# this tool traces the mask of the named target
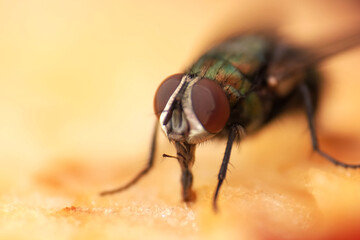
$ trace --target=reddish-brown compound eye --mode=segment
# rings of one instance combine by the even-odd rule
[[[183,74],[174,74],[165,79],[160,85],[157,90],[155,95],[154,102],[154,110],[157,117],[158,118],[159,118],[167,103],[169,99],[176,89],[180,83],[183,76]]]
[[[230,113],[230,108],[228,100],[224,92],[218,83],[209,79],[204,78],[195,83],[192,89],[191,96],[193,110],[196,116],[200,122],[207,131],[211,133],[216,133],[221,131],[224,127],[229,117]]]

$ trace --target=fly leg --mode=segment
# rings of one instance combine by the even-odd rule
[[[232,126],[230,129],[228,138],[226,148],[221,166],[218,176],[218,182],[213,199],[213,208],[215,212],[218,210],[217,201],[218,195],[222,184],[225,179],[229,162],[231,153],[232,146],[235,139],[238,133],[238,130],[236,126]]]
[[[341,166],[347,168],[360,168],[360,164],[350,164],[344,163],[335,159],[324,152],[319,148],[316,132],[314,122],[314,113],[312,103],[311,95],[308,86],[304,83],[299,84],[299,89],[303,98],[306,111],[307,118],[310,131],[311,135],[312,144],[313,150],[326,159],[336,165]]]
[[[181,168],[181,177],[182,191],[183,201],[186,202],[190,202],[195,200],[196,196],[192,189],[193,177],[191,170],[192,165],[193,167],[194,159],[195,147],[196,145],[183,142],[179,142],[177,141],[175,142],[174,143],[176,148],[177,154],[177,158]]]
[[[149,158],[146,166],[130,181],[126,184],[118,188],[106,191],[101,192],[100,195],[103,196],[113,194],[124,191],[125,190],[129,188],[139,181],[140,179],[150,171],[153,166],[154,161],[154,157],[156,148],[157,134],[158,126],[158,122],[156,121],[152,138],[152,140]]]

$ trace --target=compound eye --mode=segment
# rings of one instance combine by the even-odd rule
[[[191,97],[193,110],[196,116],[200,122],[207,131],[211,133],[216,133],[221,131],[225,126],[230,114],[230,108],[228,100],[224,92],[218,83],[209,79],[204,78],[198,81],[192,88]]]
[[[154,110],[157,117],[158,118],[159,118],[167,103],[169,99],[176,89],[180,83],[183,76],[183,74],[176,74],[170,76],[163,81],[158,88],[155,95],[154,102]]]

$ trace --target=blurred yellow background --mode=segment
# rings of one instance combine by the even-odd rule
[[[225,144],[204,144],[199,150],[194,172],[196,191],[200,192],[200,199],[193,212],[180,203],[179,169],[176,162],[171,160],[158,161],[154,173],[140,183],[140,187],[127,193],[104,199],[97,199],[97,192],[125,182],[145,163],[149,148],[151,133],[155,119],[152,106],[154,92],[161,81],[168,75],[180,72],[214,41],[230,33],[273,22],[279,25],[281,31],[294,41],[305,45],[322,40],[337,33],[358,27],[360,22],[359,7],[355,1],[253,1],[225,0],[167,1],[163,0],[143,1],[39,1],[11,1],[1,0],[0,5],[0,194],[1,226],[7,226],[0,233],[1,240],[12,237],[28,238],[27,231],[40,231],[48,216],[72,206],[105,209],[118,209],[117,217],[121,219],[123,230],[134,230],[129,238],[136,239],[140,231],[146,232],[149,238],[163,236],[174,239],[203,237],[216,239],[223,233],[230,239],[240,239],[239,236],[254,236],[244,227],[243,231],[226,224],[229,220],[241,221],[235,216],[213,219],[209,202],[215,182]],[[325,149],[336,157],[354,162],[359,159],[360,115],[358,111],[360,82],[360,49],[355,49],[327,61],[323,68],[326,81],[317,120],[320,138]],[[234,189],[243,183],[251,188],[258,184],[246,179],[257,174],[259,165],[265,166],[259,173],[264,181],[274,178],[273,170],[290,169],[285,175],[280,175],[278,181],[305,169],[291,169],[291,164],[309,164],[310,144],[304,116],[299,114],[280,120],[234,150],[232,161],[234,165],[226,192],[231,195],[231,185]],[[152,231],[149,226],[142,228],[137,220],[126,221],[121,216],[132,215],[142,207],[141,199],[148,199],[148,194],[154,194],[144,206],[153,211],[152,204],[164,204],[176,212],[172,220],[179,224],[190,212],[195,215],[180,230],[173,224],[171,229],[166,223]],[[105,224],[106,228],[73,228],[70,220],[66,233],[60,234],[56,220],[50,223],[57,236],[34,234],[34,239],[62,239],[67,237],[103,239],[126,236],[103,216],[94,223]],[[164,152],[173,153],[172,146],[161,136],[158,157]],[[116,203],[125,205],[132,201],[141,202],[125,214]],[[359,191],[344,202],[350,206],[359,199]],[[22,232],[17,232],[19,222],[25,226],[35,218],[35,222]],[[344,176],[350,173],[330,167],[331,171]],[[303,218],[304,224],[311,225],[312,220]],[[310,208],[320,204],[317,198]],[[219,232],[211,232],[215,226],[219,226]],[[290,184],[299,181],[298,177],[294,177]],[[303,189],[301,181],[295,188]],[[284,219],[292,217],[291,213],[284,215]],[[225,203],[221,202],[221,208],[227,209]],[[41,212],[32,214],[30,208]],[[298,210],[306,216],[307,210]],[[93,221],[81,219],[81,223]],[[357,180],[360,175],[349,178]],[[350,193],[359,186],[355,184]],[[318,163],[326,162],[318,158]],[[15,213],[13,220],[7,221]],[[239,198],[245,197],[239,192]]]

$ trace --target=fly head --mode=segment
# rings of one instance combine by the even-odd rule
[[[170,140],[175,141],[186,142],[190,144],[196,144],[205,141],[214,136],[224,128],[229,117],[230,113],[230,109],[229,102],[226,95],[221,87],[216,81],[205,78],[183,74],[175,74],[165,79],[156,92],[154,102],[154,109],[160,124],[163,131]]]

